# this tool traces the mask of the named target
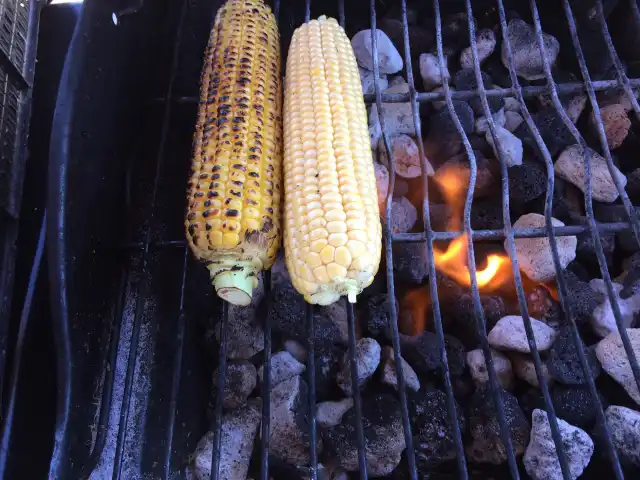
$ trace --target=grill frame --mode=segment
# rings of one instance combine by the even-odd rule
[[[556,236],[590,232],[595,244],[619,330],[621,325],[621,315],[613,291],[598,233],[625,231],[631,227],[639,240],[637,218],[630,214],[628,196],[625,205],[630,223],[596,224],[591,210],[587,204],[588,226],[552,227],[550,221],[553,198],[553,163],[524,103],[524,98],[543,93],[551,94],[556,110],[581,139],[561,106],[558,94],[586,90],[592,105],[597,110],[594,91],[619,86],[627,90],[640,85],[640,79],[628,79],[618,60],[616,67],[618,80],[591,82],[583,57],[580,62],[584,80],[568,84],[556,85],[546,64],[547,87],[521,87],[511,67],[512,88],[485,90],[480,81],[478,92],[452,92],[446,85],[443,93],[418,93],[414,85],[408,29],[406,0],[401,0],[404,43],[404,57],[410,94],[382,95],[378,79],[376,35],[372,36],[372,49],[374,53],[375,94],[365,96],[365,102],[377,104],[385,148],[391,165],[390,185],[385,214],[388,226],[395,174],[391,149],[383,118],[383,103],[411,102],[420,152],[424,152],[420,131],[419,104],[444,99],[461,136],[470,161],[473,179],[476,169],[472,148],[453,109],[453,100],[480,97],[486,114],[490,97],[515,96],[522,104],[525,120],[545,156],[548,171],[545,215],[547,227],[543,229],[513,229],[510,224],[508,205],[508,183],[505,164],[500,154],[504,230],[471,231],[470,222],[472,187],[467,194],[464,218],[464,232],[434,232],[430,225],[427,178],[423,155],[423,180],[425,191],[423,233],[393,234],[383,231],[387,266],[393,265],[392,244],[404,242],[425,242],[430,260],[429,289],[433,300],[434,322],[442,353],[441,361],[450,420],[456,441],[458,471],[460,478],[468,478],[466,459],[456,416],[455,404],[446,355],[433,258],[433,241],[454,238],[462,233],[468,233],[468,252],[475,312],[480,328],[485,326],[476,279],[473,244],[475,240],[505,238],[512,253],[514,238],[550,237],[556,270],[559,265]],[[183,240],[157,240],[152,220],[141,242],[130,242],[121,246],[130,258],[142,255],[140,271],[145,279],[150,256],[155,250],[181,249],[183,261],[177,321],[177,346],[172,365],[171,413],[165,448],[164,477],[169,478],[172,465],[171,455],[176,408],[180,386],[186,324],[185,295],[189,250]],[[129,420],[129,408],[142,318],[149,286],[143,279],[136,305],[125,382],[125,391],[119,425],[119,437],[112,478],[119,478],[126,426]],[[315,383],[313,306],[308,305],[306,319],[309,334],[307,372],[309,392],[311,479],[317,479],[317,467],[315,405]],[[174,97],[171,78],[165,96],[155,100],[164,104],[151,207],[154,213],[158,180],[164,159],[164,144],[174,105],[184,103],[197,103],[197,97]],[[416,479],[417,475],[400,355],[396,355],[399,392],[410,477]],[[101,452],[100,443],[106,433],[111,397],[109,385],[116,380],[112,374],[105,378],[97,441],[83,473],[90,475]],[[582,348],[577,348],[605,434],[605,441],[616,478],[623,478],[621,467],[611,440],[610,431],[603,420],[603,411]],[[485,333],[481,342],[489,372],[489,383],[501,427],[503,443],[511,447],[496,375]],[[270,381],[262,385],[263,413],[260,447],[260,479],[268,479],[268,454],[270,406],[269,401]],[[220,478],[217,469],[220,451],[222,409],[219,397],[214,405],[214,441],[211,478]],[[361,478],[366,478],[361,398],[353,380]],[[545,385],[542,390],[564,476],[570,479],[548,390]],[[516,258],[511,255],[517,292],[530,344],[535,345]],[[223,373],[226,365],[226,327],[229,323],[229,310],[226,304],[223,308],[218,366]],[[352,367],[351,376],[355,380],[355,317],[353,306],[348,305],[349,353]],[[180,39],[184,29],[184,17],[189,1],[183,1],[173,54],[171,75],[175,75]],[[576,341],[579,335],[566,298],[567,290],[564,280],[559,276],[560,299]],[[263,357],[266,380],[269,376],[272,341],[270,324],[264,322],[265,345]],[[118,347],[119,331],[115,331],[123,314],[123,305],[117,305],[114,314],[114,330],[108,354],[113,359]],[[442,65],[442,29],[439,0],[434,0],[439,59]],[[468,23],[476,77],[480,75],[473,23]],[[509,470],[513,478],[520,478],[513,448],[507,448]],[[530,0],[540,49],[542,30],[535,0]],[[569,0],[562,0],[572,34],[577,35]],[[392,344],[395,351],[400,352],[397,322],[392,322]],[[393,299],[395,287],[392,267],[386,271],[389,294]],[[503,1],[497,0],[502,32],[507,27]],[[636,381],[640,387],[640,368],[634,355],[630,355]],[[339,21],[344,26],[346,21],[344,0],[338,0]],[[376,27],[375,0],[370,0],[370,28]],[[542,378],[539,354],[534,347],[534,361],[538,378]],[[488,114],[490,132],[497,144],[495,123]],[[305,21],[311,17],[311,0],[305,0]],[[627,355],[631,351],[627,335],[623,330],[622,335]],[[280,1],[275,0],[273,7],[277,20],[280,13]],[[224,374],[218,376],[218,392],[223,392]],[[601,142],[604,132],[602,122],[596,114]],[[469,17],[473,18],[471,0],[465,1]],[[633,110],[640,117],[640,108],[632,95]],[[605,155],[611,170],[613,163],[605,143]],[[128,272],[124,273],[121,292],[125,294]],[[391,301],[391,316],[397,321],[396,305]],[[267,294],[270,277],[267,273],[264,278]],[[611,40],[604,21],[605,38]],[[619,188],[620,194],[625,198],[624,189]]]

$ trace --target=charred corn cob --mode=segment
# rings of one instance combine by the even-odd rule
[[[381,235],[375,175],[370,146],[366,113],[357,63],[349,40],[335,19],[322,17],[300,27],[294,32],[287,60],[284,125],[285,131],[284,169],[285,183],[285,249],[288,269],[294,286],[311,303],[327,305],[346,294],[352,303],[358,294],[373,281],[381,257]]]
[[[274,16],[262,0],[228,0],[218,11],[205,57],[201,81],[200,103],[195,135],[191,177],[188,186],[188,204],[185,225],[188,242],[196,257],[207,262],[213,284],[219,296],[234,304],[248,305],[257,282],[256,274],[274,263],[280,238],[281,154],[282,143],[281,118],[282,101],[279,34]]]

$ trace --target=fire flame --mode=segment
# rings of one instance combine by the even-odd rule
[[[446,202],[451,206],[452,216],[448,226],[448,231],[458,231],[462,228],[460,220],[463,211],[464,197],[469,181],[468,170],[454,166],[439,171],[435,179],[442,191]],[[468,243],[467,234],[462,235],[451,241],[445,251],[434,249],[435,264],[437,269],[463,286],[471,286],[471,278],[467,261],[467,247]],[[492,254],[487,257],[487,265],[482,269],[477,271],[476,277],[479,288],[486,292],[497,290],[511,278],[511,271],[508,257],[500,254]]]

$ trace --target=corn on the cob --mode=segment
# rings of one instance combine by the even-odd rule
[[[285,250],[289,272],[294,286],[311,303],[327,305],[346,294],[352,303],[358,294],[373,281],[381,257],[381,233],[375,176],[370,147],[366,113],[357,63],[349,40],[335,19],[322,17],[300,27],[294,32],[287,60],[285,92],[285,146],[284,165],[285,187]]]
[[[282,104],[279,32],[272,11],[260,0],[228,0],[218,11],[205,57],[201,81],[200,104],[195,136],[191,175],[188,187],[188,206],[185,224],[189,245],[198,258],[207,262],[213,283],[219,296],[234,304],[248,305],[257,282],[256,273],[273,265],[280,238],[281,154],[282,143],[281,110]]]

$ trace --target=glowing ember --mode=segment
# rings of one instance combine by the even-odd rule
[[[462,215],[464,195],[469,181],[468,170],[457,167],[451,167],[437,173],[436,180],[443,192],[445,199],[452,209],[452,218],[448,226],[448,231],[459,231],[461,226],[460,219]],[[435,264],[437,269],[463,286],[471,286],[471,280],[467,259],[467,235],[463,235],[451,241],[445,251],[434,249]],[[481,270],[477,271],[476,277],[478,285],[483,291],[494,291],[506,283],[511,277],[511,271],[507,255],[492,254],[487,257],[487,266]]]

